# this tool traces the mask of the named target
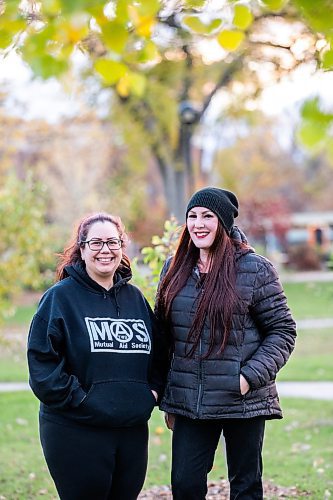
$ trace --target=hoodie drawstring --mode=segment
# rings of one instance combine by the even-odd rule
[[[116,306],[117,316],[119,319],[120,315],[120,308],[117,298],[117,290],[118,292],[117,288],[115,288],[114,293],[115,304]]]

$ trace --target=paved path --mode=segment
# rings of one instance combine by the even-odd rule
[[[277,382],[277,386],[278,390],[280,396],[285,397],[292,397],[308,399],[327,400],[333,400],[333,382],[326,381],[320,382],[291,382]]]
[[[292,272],[288,273],[280,272],[280,276],[282,283],[293,282],[305,282],[318,281],[333,282],[333,271],[303,271],[301,272]]]
[[[277,382],[278,391],[280,396],[287,397],[323,400],[333,400],[333,382]],[[0,385],[0,392],[10,392],[31,390],[27,382],[2,382]]]
[[[319,319],[310,319],[296,320],[298,330],[299,329],[310,329],[317,328],[317,329],[333,327],[333,318],[323,318]]]

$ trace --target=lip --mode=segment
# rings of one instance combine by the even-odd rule
[[[206,238],[209,234],[209,232],[195,232],[194,234],[196,238],[201,239],[202,239]]]
[[[100,263],[105,264],[113,263],[112,262],[114,261],[114,257],[101,257],[94,259]]]

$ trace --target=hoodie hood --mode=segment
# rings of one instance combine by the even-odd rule
[[[65,267],[66,274],[74,279],[82,285],[96,292],[103,293],[109,292],[114,289],[117,289],[121,286],[129,281],[132,277],[132,272],[130,267],[125,265],[126,264],[121,263],[117,269],[114,276],[114,284],[109,291],[107,290],[90,277],[87,272],[84,265],[80,263],[76,263]]]

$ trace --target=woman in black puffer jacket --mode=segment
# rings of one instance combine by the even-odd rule
[[[173,499],[203,500],[207,492],[207,475],[212,466],[216,449],[222,432],[225,439],[231,500],[263,499],[262,476],[262,449],[265,421],[282,417],[275,382],[276,375],[289,358],[295,344],[296,328],[289,309],[276,271],[271,263],[248,246],[242,233],[233,225],[238,213],[238,200],[231,191],[209,187],[196,192],[190,200],[186,212],[186,223],[175,256],[167,262],[162,272],[156,306],[156,311],[165,324],[166,334],[170,334],[171,360],[167,387],[160,408],[166,412],[166,423],[173,431],[172,482]]]

